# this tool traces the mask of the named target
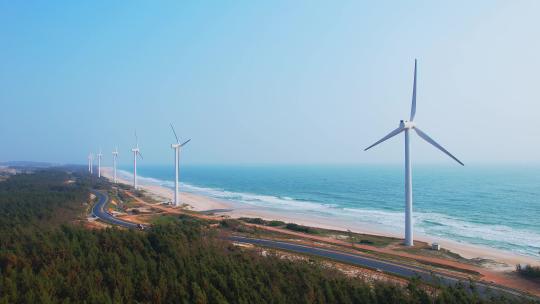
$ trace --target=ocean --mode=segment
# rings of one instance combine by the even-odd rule
[[[327,218],[336,222],[354,222],[401,235],[404,228],[404,171],[401,165],[320,165],[236,166],[184,165],[180,169],[181,190],[201,194],[247,206],[258,207],[285,214],[289,212],[320,218]],[[418,165],[413,168],[413,215],[415,233],[472,244],[480,245],[540,258],[540,166],[472,166]],[[153,183],[172,188],[174,177],[174,166],[141,166],[137,168],[143,182]],[[122,174],[131,176],[132,167],[123,167]]]

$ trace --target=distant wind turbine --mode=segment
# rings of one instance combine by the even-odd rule
[[[135,130],[136,146],[136,147],[131,150],[133,152],[134,160],[134,172],[133,176],[134,180],[133,181],[133,185],[135,189],[138,189],[137,178],[137,157],[140,157],[142,161],[143,158],[138,145],[138,139],[136,131]]]
[[[117,181],[117,172],[116,167],[117,169],[117,164],[118,150],[116,146],[115,151],[112,152],[113,158],[113,182],[116,183]]]
[[[412,178],[410,158],[410,148],[409,131],[412,129],[423,139],[450,157],[463,166],[464,164],[429,136],[418,128],[414,121],[416,110],[416,93],[417,71],[417,61],[415,58],[414,77],[412,99],[412,104],[410,117],[410,121],[401,120],[398,128],[392,131],[387,135],[364,150],[365,151],[403,132],[405,133],[405,196],[406,200],[405,219],[405,246],[413,246],[413,240],[412,207],[413,200],[412,195]]]
[[[101,159],[103,155],[101,149],[101,147],[97,156],[98,158],[98,178],[102,177],[101,176]]]
[[[179,198],[179,163],[180,149],[190,141],[191,139],[188,140],[181,144],[180,143],[176,133],[172,124],[172,122],[170,125],[174,135],[176,139],[176,143],[175,144],[171,144],[171,149],[172,147],[175,151],[175,183],[174,202],[175,206],[179,206],[180,205]]]
[[[92,153],[91,152],[89,156],[90,168],[90,174],[93,174],[93,159],[94,157]]]
[[[88,158],[88,172],[91,173],[91,165],[92,167],[91,158],[92,158],[91,153],[89,153]]]

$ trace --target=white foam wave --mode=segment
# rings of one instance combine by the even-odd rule
[[[482,244],[496,247],[500,249],[511,250],[526,254],[531,254],[538,256],[540,248],[540,234],[523,229],[514,228],[504,225],[492,225],[473,223],[438,213],[417,213],[414,220],[418,223],[416,227],[428,235],[450,238],[477,244]]]
[[[492,225],[473,223],[443,214],[430,212],[414,212],[413,217],[416,231],[424,235],[446,238],[469,243],[490,246],[505,250],[510,250],[524,254],[538,256],[540,248],[540,235],[531,231],[509,227],[504,225]],[[364,209],[348,208],[343,209],[350,214],[355,214],[361,221],[386,227],[396,231],[401,231],[404,224],[404,215],[400,212]]]
[[[221,189],[196,186],[190,184],[182,183],[182,187],[184,191],[207,195],[215,198],[232,201],[239,203],[243,203],[248,205],[261,207],[282,209],[289,210],[313,210],[321,208],[321,204],[315,202],[303,201],[299,201],[289,197],[282,197],[249,193],[234,192]]]

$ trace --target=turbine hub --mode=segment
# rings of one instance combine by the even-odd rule
[[[408,129],[410,129],[414,128],[416,124],[414,122],[403,120],[401,120],[400,123],[400,127]]]

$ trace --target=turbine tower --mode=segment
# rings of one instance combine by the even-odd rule
[[[112,152],[113,158],[113,182],[116,183],[117,183],[117,174],[116,170],[117,164],[118,150],[116,146],[115,151]]]
[[[98,159],[98,178],[102,177],[101,176],[101,159],[103,155],[101,151],[101,149],[100,147],[99,154],[97,155]]]
[[[137,178],[137,157],[140,157],[142,161],[142,155],[140,152],[140,150],[138,144],[138,139],[136,131],[135,133],[136,143],[136,147],[131,150],[133,153],[134,159],[134,163],[133,182],[133,187],[136,189],[138,189]]]
[[[418,128],[414,121],[416,110],[416,93],[417,71],[417,61],[415,58],[414,76],[411,112],[409,121],[403,120],[400,121],[399,127],[392,131],[387,135],[364,150],[365,151],[403,132],[405,135],[405,198],[406,202],[405,211],[405,246],[413,246],[413,234],[412,211],[412,205],[413,201],[412,192],[412,171],[410,159],[410,130],[414,130],[418,135],[420,137],[450,157],[463,166],[464,164],[429,136]]]
[[[174,199],[174,203],[175,207],[180,205],[179,196],[179,163],[180,149],[190,141],[191,139],[188,140],[181,144],[180,143],[176,133],[172,124],[170,124],[171,128],[176,139],[176,143],[175,144],[171,144],[171,148],[175,150],[175,186]]]

